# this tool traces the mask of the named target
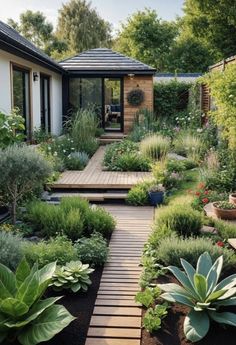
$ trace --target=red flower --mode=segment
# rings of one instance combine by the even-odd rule
[[[196,192],[195,194],[196,196],[200,196],[202,194],[200,192]]]
[[[201,182],[201,183],[198,184],[198,189],[204,189],[205,188],[205,184]]]
[[[208,195],[209,193],[209,191],[207,190],[205,190],[204,195]]]
[[[224,247],[225,246],[224,242],[220,241],[219,241],[215,244],[220,247]]]
[[[208,203],[209,201],[209,199],[207,198],[203,198],[202,201],[204,204]]]

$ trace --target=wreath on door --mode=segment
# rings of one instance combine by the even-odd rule
[[[143,90],[139,89],[133,89],[128,93],[127,98],[128,103],[133,106],[138,106],[142,104],[144,100],[144,94]]]

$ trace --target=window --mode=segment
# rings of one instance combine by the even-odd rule
[[[23,116],[25,120],[25,124],[26,132],[27,139],[29,139],[31,134],[30,111],[30,72],[17,66],[13,66],[13,87],[12,85],[13,93],[13,107],[19,109],[19,114]]]

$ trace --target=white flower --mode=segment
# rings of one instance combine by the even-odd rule
[[[204,129],[198,128],[197,131],[199,133],[201,133],[203,130]]]
[[[66,151],[64,148],[63,152],[65,153]]]
[[[188,117],[188,121],[192,120],[190,119],[192,118]]]

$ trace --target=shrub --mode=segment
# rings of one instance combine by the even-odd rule
[[[94,266],[98,266],[104,264],[107,260],[108,255],[109,251],[107,244],[107,241],[103,239],[103,237],[98,233],[93,233],[90,238],[85,238],[85,237],[78,240],[74,246],[76,250],[78,258],[84,263],[90,264],[90,265]]]
[[[16,215],[17,205],[24,196],[43,184],[52,171],[51,167],[45,159],[31,147],[25,145],[21,146],[12,145],[8,147],[4,150],[0,150],[0,194],[2,194],[4,203],[11,205],[10,206],[13,225],[16,221]]]
[[[115,222],[113,217],[106,210],[101,207],[95,205],[90,208],[88,213],[87,215],[86,226],[86,230],[85,230],[87,234],[92,234],[93,232],[97,232],[101,234],[105,237],[107,237],[112,233],[115,228],[116,223]]]
[[[187,132],[181,132],[176,138],[173,143],[174,147],[176,153],[187,156],[187,157],[195,162],[198,162],[201,158],[203,154],[204,150],[204,146],[200,138]]]
[[[17,110],[13,109],[11,114],[7,115],[3,114],[4,113],[0,112],[0,148],[5,148],[9,145],[11,145],[22,142],[25,137],[24,133],[25,127],[25,122],[24,118],[20,115],[19,115]]]
[[[178,205],[175,205],[166,207],[160,209],[156,215],[154,228],[157,232],[159,227],[165,226],[174,232],[180,235],[187,236],[193,234],[197,234],[200,230],[202,226],[202,215],[198,211],[194,210],[190,207],[185,205],[182,206]]]
[[[22,258],[23,255],[22,250],[22,240],[21,236],[4,231],[0,231],[0,263],[3,264],[9,268],[14,270],[17,266]]]
[[[189,192],[192,196],[193,194],[193,200],[191,205],[193,208],[201,211],[206,204],[210,202],[217,201],[221,201],[225,200],[228,196],[228,194],[226,193],[219,193],[207,189],[205,184],[201,182],[202,183],[199,183],[196,189],[197,190],[189,191]]]
[[[23,246],[23,252],[27,260],[31,266],[36,262],[38,262],[40,268],[47,264],[56,261],[58,265],[65,265],[66,263],[77,259],[76,251],[71,241],[64,236],[56,236],[58,237],[45,241],[39,242],[38,244],[29,242],[25,242]]]
[[[57,267],[52,277],[52,281],[50,285],[55,291],[59,291],[67,289],[71,289],[74,293],[80,290],[87,291],[88,287],[92,283],[88,276],[95,270],[89,268],[89,265],[85,265],[78,261],[71,261],[65,265]]]
[[[116,162],[116,170],[121,171],[149,171],[150,169],[150,160],[141,155],[135,152],[127,152],[117,157]]]
[[[149,203],[148,191],[151,186],[153,185],[153,181],[145,181],[140,183],[139,183],[130,189],[127,196],[126,202],[131,205],[138,206],[148,205]]]
[[[162,263],[167,266],[172,265],[180,267],[180,258],[184,259],[194,266],[196,265],[198,260],[199,256],[205,252],[211,253],[212,260],[216,260],[222,254],[224,258],[224,264],[225,268],[229,268],[234,266],[236,262],[235,256],[233,251],[216,245],[209,239],[204,237],[200,238],[195,238],[190,237],[185,239],[171,236],[173,237],[164,238],[160,240],[159,245],[155,252],[154,256]]]
[[[167,154],[170,148],[170,143],[169,139],[160,135],[153,134],[153,135],[148,136],[143,139],[140,144],[140,150],[143,155],[153,160],[159,160],[165,157],[166,157]]]
[[[39,270],[36,265],[31,269],[25,260],[22,260],[15,274],[4,265],[0,265],[0,269],[1,301],[1,318],[0,322],[1,336],[1,342],[7,343],[12,340],[17,339],[21,345],[36,344],[48,341],[70,324],[69,323],[75,319],[62,305],[54,304],[62,297],[53,297],[45,299],[41,299],[47,288],[51,280],[56,267],[56,263],[51,263]]]
[[[235,238],[236,236],[236,225],[225,221],[219,220],[214,220],[214,226],[217,230],[217,231],[221,238],[227,240],[230,238]]]
[[[87,164],[89,160],[89,156],[84,152],[71,152],[73,153],[69,154],[65,161],[67,169],[72,170],[83,170],[84,168]]]

